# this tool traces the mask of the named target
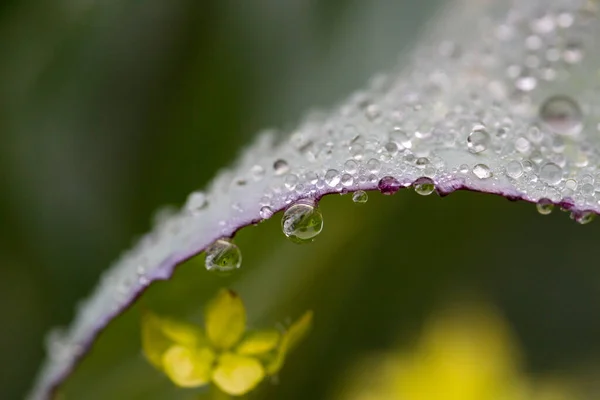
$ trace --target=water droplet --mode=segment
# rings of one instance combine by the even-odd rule
[[[347,160],[344,165],[344,169],[347,173],[352,174],[356,173],[358,169],[358,164],[356,161],[352,160]]]
[[[279,159],[274,162],[273,166],[274,172],[275,170],[275,175],[282,175],[288,172],[289,171],[289,167],[288,162],[282,159]]]
[[[394,156],[398,153],[399,149],[397,144],[394,142],[390,141],[384,146],[385,150],[392,156]]]
[[[524,154],[529,152],[531,148],[531,144],[530,143],[527,139],[523,137],[520,137],[515,140],[515,150],[516,150],[520,153]]]
[[[370,159],[367,163],[367,167],[369,171],[373,173],[377,173],[379,171],[381,163],[376,159]]]
[[[326,172],[324,179],[326,184],[330,187],[334,187],[337,186],[340,182],[340,174],[337,170],[333,169],[331,169]]]
[[[578,223],[583,225],[592,222],[593,220],[596,216],[597,215],[590,211],[586,211],[576,214],[571,214],[571,218],[572,218]]]
[[[539,114],[541,121],[550,129],[556,133],[564,135],[576,135],[580,133],[583,127],[583,116],[578,104],[568,96],[558,95],[549,98],[541,105]]]
[[[491,177],[492,173],[490,169],[487,165],[483,164],[477,164],[473,167],[472,171],[475,176],[480,179],[487,179]]]
[[[545,182],[551,185],[555,185],[561,182],[562,178],[562,169],[557,165],[551,162],[550,162],[543,165],[540,170],[540,179]]]
[[[378,183],[378,188],[382,194],[387,195],[392,195],[396,193],[400,189],[401,185],[397,179],[391,176],[384,176]]]
[[[538,212],[543,215],[547,215],[551,213],[554,209],[554,205],[551,200],[550,200],[546,198],[542,198],[537,202],[536,207]]]
[[[537,85],[537,80],[535,77],[526,75],[527,76],[522,76],[518,78],[515,82],[515,84],[516,88],[522,91],[527,92],[533,90]]]
[[[228,239],[223,238],[216,241],[206,249],[206,257],[205,261],[206,269],[210,271],[225,272],[233,271],[241,266],[242,258],[240,249]]]
[[[343,186],[350,186],[354,183],[354,179],[352,175],[348,174],[343,174],[341,178],[341,182]]]
[[[567,179],[565,182],[565,186],[567,189],[574,190],[577,188],[578,184],[576,180],[572,179]]]
[[[253,165],[255,166],[251,167],[251,174],[253,178],[255,181],[259,181],[264,177],[265,173],[265,171],[263,167],[259,165]]]
[[[300,200],[285,210],[282,220],[282,230],[286,237],[296,243],[303,243],[310,242],[322,231],[323,225],[323,219],[322,215],[314,201],[308,200]]]
[[[294,174],[287,174],[284,180],[284,184],[287,189],[290,190],[294,190],[299,181],[298,177]]]
[[[270,206],[264,206],[260,209],[259,213],[261,217],[261,218],[266,219],[270,218],[274,213]]]
[[[352,198],[353,202],[358,203],[366,203],[368,200],[368,195],[365,191],[359,190],[355,192],[354,192],[352,196]]]
[[[416,180],[413,184],[416,193],[420,195],[426,196],[431,194],[435,190],[435,186],[433,180],[429,178],[425,177],[421,177]]]
[[[395,127],[390,133],[390,140],[407,149],[409,149],[412,147],[412,143],[410,138],[408,134],[399,128]]]
[[[429,159],[425,157],[420,157],[415,160],[415,164],[419,167],[424,167],[429,164]]]
[[[469,166],[466,164],[461,164],[459,167],[459,172],[463,174],[467,174],[469,171]]]
[[[482,152],[488,148],[490,140],[490,137],[488,133],[482,125],[476,125],[470,133],[467,138],[467,145],[469,152],[474,153],[478,153]]]
[[[523,168],[520,162],[515,160],[513,160],[506,165],[506,175],[511,178],[514,179],[518,179],[523,173]]]
[[[188,197],[186,203],[186,209],[190,212],[194,214],[198,213],[207,206],[208,202],[206,196],[204,192],[196,191],[198,192],[192,192]]]

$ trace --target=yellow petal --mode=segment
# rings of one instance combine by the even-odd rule
[[[181,387],[197,387],[207,384],[210,380],[212,365],[216,356],[209,347],[197,349],[192,349],[178,345],[173,345],[164,354],[162,358],[163,369],[168,377],[177,385]]]
[[[280,333],[276,330],[266,330],[262,331],[250,332],[237,347],[236,352],[242,355],[258,355],[266,353],[276,348],[280,339]]]
[[[245,330],[246,320],[246,315],[244,306],[240,297],[234,292],[227,289],[222,289],[217,295],[207,306],[205,318],[206,326],[206,332],[208,337],[215,347],[222,349],[229,349],[239,341]]]
[[[295,321],[283,335],[277,352],[275,356],[268,364],[266,368],[268,374],[272,375],[277,373],[282,367],[284,363],[286,355],[306,336],[312,325],[313,311],[306,311],[302,317]]]
[[[231,395],[242,395],[247,393],[256,387],[265,377],[265,372],[261,363],[256,359],[251,357],[230,353],[225,353],[219,358],[218,365],[214,370],[212,377],[215,384],[223,391]]]
[[[206,341],[199,327],[183,322],[161,317],[146,309],[142,314],[141,327],[141,337],[143,353],[152,365],[160,369],[162,365],[162,357],[165,351],[174,344],[180,344],[189,347],[194,347],[201,346]]]

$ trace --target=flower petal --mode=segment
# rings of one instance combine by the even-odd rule
[[[143,353],[152,365],[160,369],[162,366],[162,358],[165,351],[174,344],[178,344],[192,348],[202,346],[206,341],[200,328],[188,323],[182,322],[167,318],[162,317],[150,311],[146,310],[142,313],[141,326],[141,337]]]
[[[284,363],[286,355],[306,336],[312,325],[313,311],[307,311],[296,321],[292,324],[282,337],[278,350],[274,358],[270,361],[266,367],[267,373],[271,375],[276,374],[282,367]]]
[[[236,348],[236,353],[243,355],[257,355],[266,353],[276,348],[280,340],[281,335],[278,331],[273,329],[274,330],[269,330],[257,331],[249,333]]]
[[[223,391],[231,395],[242,395],[247,393],[256,387],[265,377],[265,372],[261,363],[256,359],[252,357],[244,356],[232,353],[225,353],[219,358],[218,365],[214,370],[212,377],[215,384]]]
[[[234,292],[227,289],[222,289],[207,307],[205,317],[207,336],[214,346],[221,349],[229,349],[239,341],[245,330],[246,322],[246,315],[244,306],[240,297]]]
[[[163,355],[162,360],[163,368],[167,376],[177,385],[181,387],[198,387],[206,384],[210,381],[212,365],[215,359],[215,354],[209,347],[205,347],[198,349],[193,349],[178,345],[171,346]]]

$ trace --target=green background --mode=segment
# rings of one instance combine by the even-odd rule
[[[219,169],[228,165],[259,129],[269,127],[290,128],[308,109],[329,107],[363,85],[373,73],[393,68],[399,54],[411,48],[439,5],[435,2],[335,0],[310,2],[297,0],[206,1],[12,1],[0,4],[0,262],[2,274],[0,281],[0,355],[0,399],[22,399],[43,357],[43,335],[50,327],[69,323],[77,300],[88,294],[104,268],[139,235],[149,229],[152,212],[164,204],[181,204],[190,191],[204,186]],[[201,321],[201,308],[220,286],[232,286],[244,297],[252,323],[259,327],[296,317],[309,307],[315,311],[315,330],[282,371],[279,385],[263,385],[258,393],[269,398],[324,398],[348,366],[360,356],[411,337],[431,310],[455,298],[482,298],[498,306],[509,320],[525,350],[527,366],[533,373],[549,371],[570,373],[600,357],[600,270],[596,264],[600,223],[579,226],[562,213],[541,217],[532,205],[474,193],[456,193],[442,199],[402,191],[390,198],[372,192],[367,205],[354,205],[348,196],[328,196],[321,203],[326,228],[313,244],[301,246],[286,241],[279,229],[279,215],[259,226],[246,228],[235,238],[245,257],[242,271],[227,279],[205,272],[201,256],[180,268],[173,281],[155,284],[143,300],[157,310]],[[65,390],[71,399],[189,398],[193,392],[176,389],[142,359],[139,349],[137,306],[115,322]]]

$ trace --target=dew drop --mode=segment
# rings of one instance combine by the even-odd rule
[[[467,138],[467,145],[469,152],[476,154],[484,151],[489,147],[490,137],[488,133],[482,125],[476,125],[470,133]]]
[[[347,173],[352,174],[356,173],[358,169],[358,163],[354,160],[347,160],[344,165],[344,169]]]
[[[255,166],[251,167],[251,174],[254,180],[257,181],[261,181],[265,174],[265,171],[263,167],[259,165],[253,165]]]
[[[550,129],[556,133],[564,135],[576,135],[580,133],[583,127],[583,116],[579,105],[569,97],[561,95],[557,95],[549,98],[541,105],[539,114],[541,121]]]
[[[593,212],[589,211],[584,211],[586,212],[574,213],[571,214],[571,218],[573,219],[578,223],[582,225],[592,222],[596,215]]]
[[[487,165],[483,164],[477,164],[473,167],[472,171],[475,176],[480,179],[487,179],[491,177],[492,173],[490,169]]]
[[[413,184],[414,189],[417,194],[424,196],[430,195],[435,190],[435,186],[433,180],[429,178],[425,177],[421,177],[416,180]]]
[[[334,169],[331,169],[326,172],[324,179],[326,184],[330,187],[334,187],[337,186],[340,182],[340,172]]]
[[[206,269],[210,271],[226,272],[232,271],[241,267],[242,257],[240,249],[228,239],[223,238],[216,241],[207,248],[205,261]]]
[[[370,159],[367,163],[367,167],[370,172],[375,173],[379,172],[380,166],[381,166],[380,162],[376,159]]]
[[[352,196],[352,198],[353,202],[358,203],[366,203],[368,200],[368,195],[365,191],[359,190],[355,192],[354,192]]]
[[[556,185],[561,182],[562,178],[562,169],[557,165],[551,162],[550,162],[543,165],[540,170],[540,179],[545,182],[551,185]]]
[[[523,173],[523,169],[522,164],[518,161],[514,160],[509,162],[506,166],[506,175],[511,178],[514,179],[518,179]]]
[[[207,206],[208,202],[206,196],[204,192],[196,191],[198,192],[192,192],[188,197],[186,203],[186,209],[193,214],[197,214],[198,213]]]
[[[274,162],[273,166],[274,172],[275,170],[275,175],[282,175],[288,172],[289,171],[289,167],[288,162],[282,159],[279,159]]]
[[[400,189],[401,185],[397,179],[391,176],[384,176],[378,183],[378,188],[382,194],[387,195],[392,195],[396,193]]]
[[[259,212],[261,218],[266,219],[270,218],[274,213],[270,206],[262,206]]]
[[[341,181],[342,185],[347,187],[352,185],[354,183],[354,179],[352,175],[348,174],[343,174],[341,177]]]
[[[293,190],[295,189],[297,185],[299,180],[297,175],[293,174],[287,174],[284,180],[284,183],[285,187],[289,190]]]
[[[550,214],[553,210],[554,209],[554,205],[551,200],[550,200],[546,198],[542,198],[537,202],[536,207],[538,212],[542,215],[546,215]]]
[[[322,215],[314,201],[308,200],[301,200],[288,207],[284,213],[281,224],[283,233],[292,241],[296,243],[305,243],[310,242],[322,231],[323,225],[323,219]]]

